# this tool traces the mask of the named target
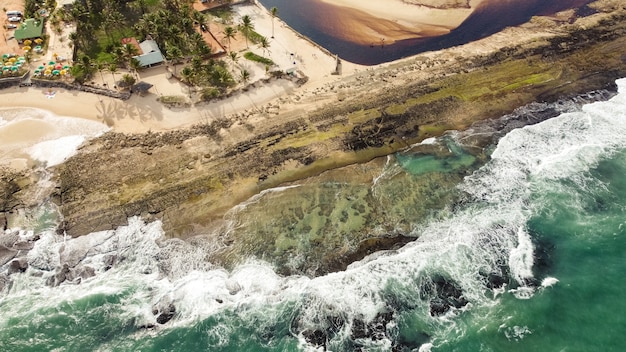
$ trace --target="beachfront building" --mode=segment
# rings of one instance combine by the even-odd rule
[[[42,20],[38,20],[31,18],[27,19],[15,30],[14,35],[15,39],[21,44],[24,40],[40,38],[43,33],[43,29],[44,25]]]
[[[165,60],[157,44],[154,40],[145,40],[139,44],[141,51],[141,55],[133,57],[139,61],[142,67],[151,67],[155,65],[161,64]]]

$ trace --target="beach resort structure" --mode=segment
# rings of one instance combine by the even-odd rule
[[[24,21],[20,26],[20,27],[15,30],[14,36],[16,40],[20,43],[28,39],[32,39],[39,38],[42,36],[44,25],[43,21],[30,18]]]
[[[135,38],[122,38],[122,45],[130,44],[134,46],[138,49],[140,54],[134,57],[134,59],[138,60],[142,68],[143,67],[150,67],[161,64],[165,59],[159,48],[157,43],[154,40],[148,39],[140,43],[139,44]]]

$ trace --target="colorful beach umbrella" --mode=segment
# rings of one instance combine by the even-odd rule
[[[43,70],[45,67],[42,65],[38,66],[39,71],[40,70]]]
[[[12,57],[7,60],[10,62],[14,62],[18,60],[14,57]]]
[[[24,45],[23,50],[26,52],[31,50],[31,47],[29,46],[25,46]]]
[[[62,75],[64,75],[68,72],[65,70],[61,70],[60,73]]]
[[[69,65],[65,65],[61,68],[65,69],[69,69],[71,67]]]
[[[17,71],[18,69],[18,67],[14,66],[13,65],[10,69],[12,70],[10,71]]]
[[[6,53],[2,55],[3,59],[5,59],[9,58],[9,54],[6,54]]]
[[[28,39],[23,41],[24,45],[30,46],[32,43],[32,41]]]
[[[3,68],[2,66],[2,71],[6,71],[10,69],[10,67],[8,66],[4,66]]]
[[[60,71],[58,70],[54,70],[53,69],[52,74],[57,75],[61,74],[60,73]]]
[[[40,44],[44,41],[40,38],[36,38],[34,41],[35,43]]]
[[[55,63],[55,61],[51,61],[47,64],[52,65],[56,64]]]

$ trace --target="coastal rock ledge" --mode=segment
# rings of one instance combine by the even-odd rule
[[[449,129],[464,129],[478,120],[496,118],[533,101],[551,102],[558,98],[613,86],[615,79],[626,75],[626,6],[607,6],[605,10],[572,23],[548,20],[536,20],[526,27],[507,29],[518,34],[516,42],[502,41],[486,54],[467,55],[477,43],[412,58],[350,75],[329,89],[328,94],[316,96],[324,106],[308,112],[270,114],[262,111],[256,119],[236,118],[221,118],[183,130],[135,135],[108,133],[93,140],[73,157],[54,169],[56,187],[51,196],[61,211],[64,219],[58,231],[77,236],[126,224],[128,217],[140,216],[146,220],[161,219],[168,236],[188,237],[203,228],[212,228],[232,206],[263,190],[357,163],[363,163],[395,152],[426,138],[439,135]],[[18,191],[3,184],[6,194],[14,194]],[[5,203],[0,213],[10,211],[14,206]],[[356,241],[351,246],[356,252],[360,243]]]

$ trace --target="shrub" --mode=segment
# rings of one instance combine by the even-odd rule
[[[261,63],[270,66],[274,65],[274,63],[271,59],[263,57],[251,52],[247,52],[244,54],[244,58],[248,59],[248,60]]]

